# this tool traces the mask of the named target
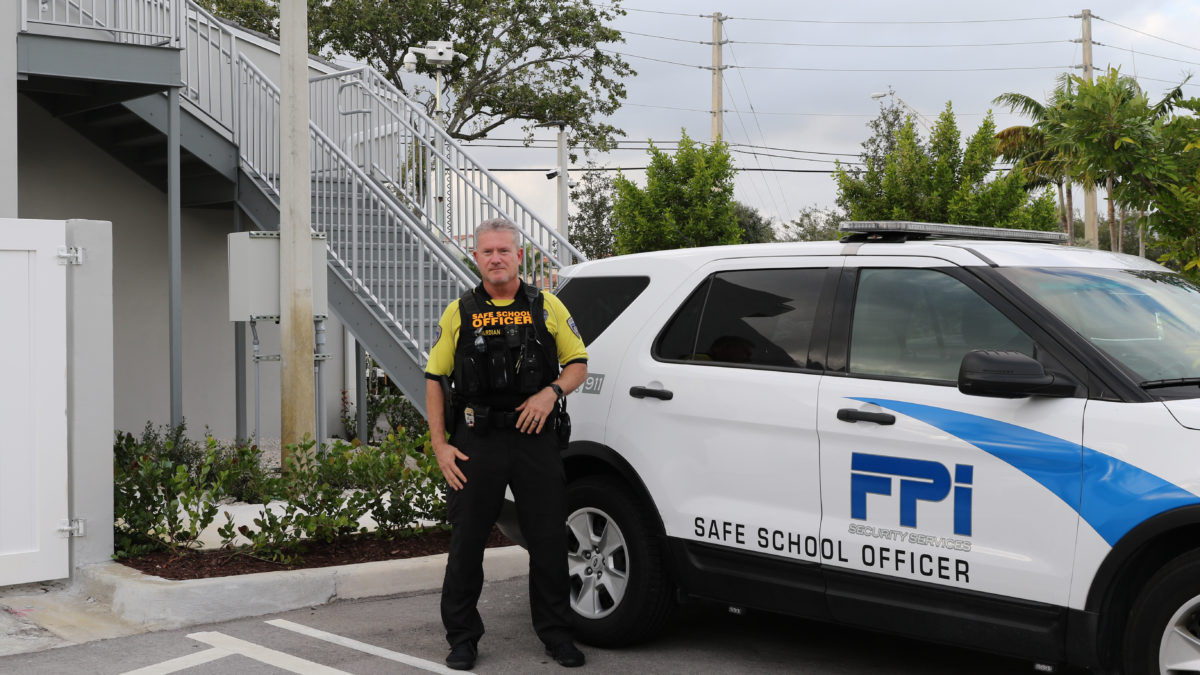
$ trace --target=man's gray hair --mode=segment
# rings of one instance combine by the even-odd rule
[[[490,232],[505,232],[510,233],[513,237],[514,243],[519,244],[521,240],[521,232],[517,226],[508,219],[501,217],[486,220],[482,222],[476,227],[474,235],[475,241],[478,241],[479,235]]]

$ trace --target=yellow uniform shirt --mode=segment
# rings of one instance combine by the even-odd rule
[[[555,339],[558,358],[561,365],[587,361],[587,352],[568,310],[556,296],[546,291],[542,291],[546,328]],[[448,306],[439,320],[437,339],[430,353],[425,372],[427,378],[432,379],[450,375],[453,370],[455,353],[460,331],[461,315],[459,308],[459,300],[455,299]],[[500,308],[511,305],[515,299],[492,299],[490,303]]]

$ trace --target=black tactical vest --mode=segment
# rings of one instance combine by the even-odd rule
[[[546,313],[543,294],[536,288],[522,282],[513,302],[505,307],[494,306],[481,285],[464,293],[459,300],[460,326],[454,364],[455,395],[459,402],[489,406],[497,410],[511,410],[555,379],[559,372],[556,343],[546,327]]]

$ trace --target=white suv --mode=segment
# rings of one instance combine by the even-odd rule
[[[1133,674],[1200,670],[1200,287],[1156,264],[1136,257],[1042,243],[1056,234],[910,223],[852,223],[843,241],[702,248],[616,257],[569,267],[559,295],[573,314],[588,347],[590,378],[569,401],[574,433],[564,457],[569,484],[572,597],[579,639],[602,646],[644,640],[665,623],[677,601],[694,598],[821,619],[1025,657],[1040,663],[1112,668]]]

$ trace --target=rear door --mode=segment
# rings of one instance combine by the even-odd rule
[[[791,257],[714,262],[700,269],[678,289],[632,339],[614,387],[606,441],[629,460],[655,498],[668,535],[684,545],[693,556],[707,556],[717,550],[769,555],[781,560],[816,562],[821,559],[819,454],[816,434],[817,392],[821,365],[810,358],[810,345],[825,342],[820,335],[828,323],[818,312],[824,292],[830,299],[841,258]],[[734,594],[733,588],[709,589],[707,595]]]

